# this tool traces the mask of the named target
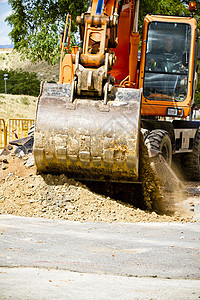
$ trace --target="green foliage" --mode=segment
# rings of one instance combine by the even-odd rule
[[[54,64],[57,60],[60,52],[59,48],[60,38],[60,34],[64,27],[66,16],[69,11],[73,18],[72,27],[72,31],[76,30],[75,17],[85,11],[86,7],[86,1],[76,0],[78,1],[64,0],[59,0],[55,1],[49,0],[8,0],[12,8],[12,14],[6,19],[8,23],[12,28],[10,36],[14,44],[15,49],[24,53],[25,56],[33,61],[44,60],[50,63]]]
[[[8,73],[8,78],[6,82],[7,92],[9,94],[19,95],[24,94],[22,95],[38,96],[40,88],[40,82],[37,78],[37,75],[34,73],[25,72],[21,71],[13,71],[15,70],[10,71],[4,70],[0,70],[0,93],[5,93],[5,87],[4,74]],[[25,98],[24,99],[24,104],[28,104]]]
[[[142,33],[143,22],[144,18],[147,14],[154,14],[171,15],[175,15],[180,16],[184,15],[188,13],[188,11],[183,3],[182,2],[184,1],[179,0],[173,1],[175,0],[157,0],[159,1],[153,0],[143,0],[145,1],[140,1],[140,13],[139,24],[140,32]]]
[[[30,105],[30,102],[28,98],[24,96],[22,97],[21,98],[21,103],[25,105]]]

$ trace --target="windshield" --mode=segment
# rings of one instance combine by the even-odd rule
[[[144,85],[144,96],[147,98],[157,100],[169,100],[182,101],[186,98],[187,92],[187,80],[189,61],[189,57],[191,37],[191,32],[190,25],[186,24],[155,22],[149,23],[148,32],[146,54]]]

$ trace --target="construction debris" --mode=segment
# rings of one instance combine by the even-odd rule
[[[52,219],[61,219],[85,222],[85,221],[106,222],[178,222],[192,222],[197,221],[191,216],[183,216],[180,212],[175,212],[172,216],[159,214],[154,211],[150,212],[139,209],[130,204],[134,195],[130,195],[129,203],[123,201],[123,196],[121,200],[116,200],[101,194],[96,193],[91,190],[85,185],[72,179],[68,178],[64,175],[37,175],[33,160],[33,156],[31,153],[18,157],[15,152],[17,146],[13,146],[12,152],[8,156],[0,155],[0,182],[1,186],[0,195],[0,214],[10,214],[22,216],[37,217],[42,217]]]

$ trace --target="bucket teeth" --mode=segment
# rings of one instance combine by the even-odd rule
[[[67,100],[70,95],[71,86],[65,86],[53,84],[44,84],[42,94],[38,100],[35,130],[34,155],[37,168],[39,172],[50,173],[63,173],[76,178],[82,178],[100,180],[123,181],[138,181],[139,141],[139,135],[141,91],[124,88],[114,88],[109,98],[108,104],[106,105],[108,109],[102,110],[102,101],[89,99],[75,99],[74,104],[74,109],[69,109]],[[56,97],[56,90],[58,92]]]

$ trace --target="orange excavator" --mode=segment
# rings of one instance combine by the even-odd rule
[[[139,0],[89,0],[87,12],[77,17],[76,21],[80,29],[80,38],[83,47],[74,46],[71,53],[69,47],[71,20],[68,15],[64,32],[61,37],[60,79],[58,84],[48,83],[42,83],[37,105],[34,144],[34,156],[38,171],[44,173],[64,173],[79,179],[121,182],[137,182],[139,174],[139,141],[140,131],[144,136],[146,145],[150,150],[159,151],[170,165],[173,157],[178,157],[182,163],[182,167],[190,179],[200,179],[200,122],[192,121],[192,113],[194,105],[194,96],[196,77],[196,64],[198,33],[195,17],[178,17],[159,15],[147,15],[144,20],[143,35],[141,42],[138,29],[139,7]],[[192,13],[195,9],[195,3],[191,2],[189,8]],[[140,43],[141,51],[138,51]]]

